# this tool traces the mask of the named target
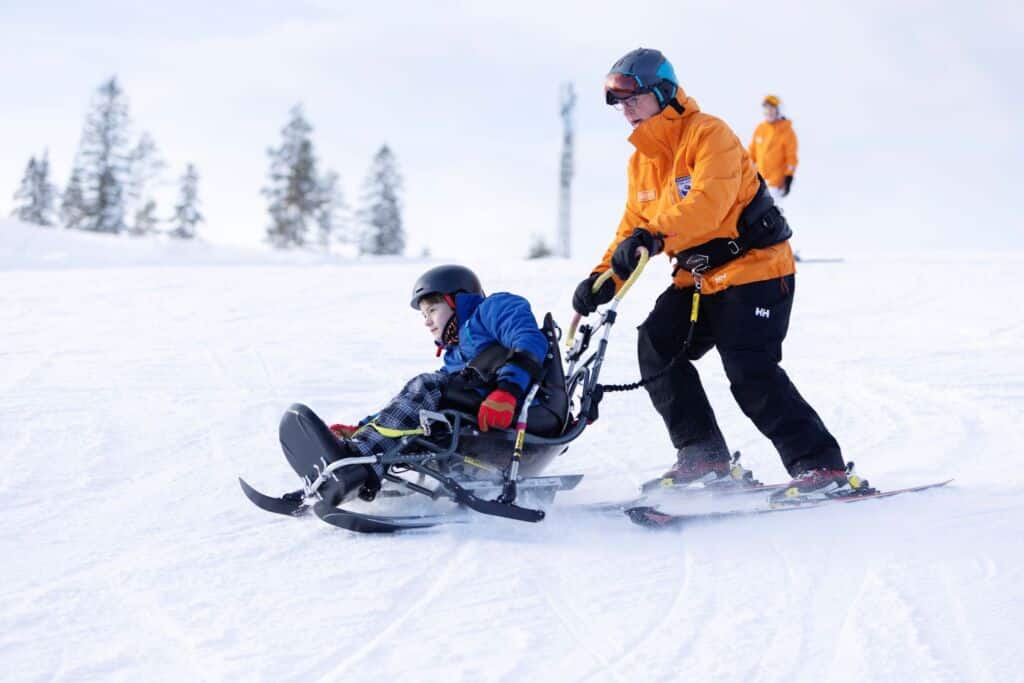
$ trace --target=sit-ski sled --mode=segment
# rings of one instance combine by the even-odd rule
[[[239,478],[243,493],[262,510],[299,517],[310,511],[327,523],[356,532],[383,533],[469,521],[472,512],[526,522],[539,522],[545,518],[543,507],[552,503],[557,492],[575,489],[583,475],[541,476],[541,472],[595,421],[602,392],[598,379],[619,302],[642,271],[646,256],[593,326],[583,325],[576,336],[580,316],[573,318],[565,356],[568,369],[562,363],[559,345],[561,331],[547,313],[542,330],[549,342],[543,377],[529,388],[514,429],[480,432],[472,408],[457,399],[437,412],[421,411],[419,433],[401,436],[387,452],[365,457],[345,457],[338,439],[312,410],[301,404],[292,405],[282,418],[279,431],[282,447],[291,465],[303,478],[303,488],[280,497],[267,496]],[[447,500],[455,504],[453,511],[433,514],[395,516],[365,513],[328,504],[318,491],[340,469],[373,465],[384,472],[374,503],[384,499],[418,495],[434,501]],[[340,504],[349,502],[359,495],[353,490]],[[596,338],[596,349],[589,348]]]

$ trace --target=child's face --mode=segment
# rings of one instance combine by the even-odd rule
[[[441,341],[444,328],[455,311],[444,301],[427,302],[426,300],[421,300],[419,306],[424,319],[424,323],[432,335],[435,341]]]

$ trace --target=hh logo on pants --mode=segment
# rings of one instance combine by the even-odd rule
[[[766,308],[755,307],[755,316],[765,318],[770,318],[770,310]]]

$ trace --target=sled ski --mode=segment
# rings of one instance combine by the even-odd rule
[[[364,533],[391,533],[399,531],[430,528],[444,524],[465,523],[470,519],[463,512],[435,515],[389,516],[365,514],[339,508],[330,507],[322,501],[313,506],[314,513],[326,523],[355,532]]]
[[[300,516],[306,513],[309,508],[300,492],[289,494],[279,497],[268,496],[255,489],[239,476],[238,481],[246,497],[260,508],[273,513],[291,516]]]

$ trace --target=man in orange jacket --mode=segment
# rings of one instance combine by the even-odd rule
[[[798,161],[797,152],[798,147],[797,138],[791,121],[781,114],[781,100],[776,95],[767,95],[762,103],[765,120],[758,125],[754,132],[749,148],[750,157],[758,171],[764,178],[774,199],[778,203],[790,193]]]
[[[633,131],[629,139],[636,149],[629,161],[625,210],[613,241],[592,274],[577,286],[573,299],[574,309],[585,316],[610,299],[638,264],[640,246],[675,260],[673,280],[639,329],[638,354],[641,373],[652,402],[664,420],[677,454],[675,465],[663,476],[662,485],[714,484],[730,477],[730,454],[692,361],[717,346],[734,396],[743,411],[773,443],[794,480],[777,494],[789,498],[814,498],[850,488],[839,445],[778,364],[789,321],[795,283],[793,255],[788,241],[791,231],[738,138],[722,120],[701,112],[695,100],[684,93],[668,60],[657,50],[638,48],[614,63],[605,83],[606,103],[620,108]],[[615,277],[593,292],[597,277],[611,268]],[[691,325],[691,306],[699,290],[699,316]]]

